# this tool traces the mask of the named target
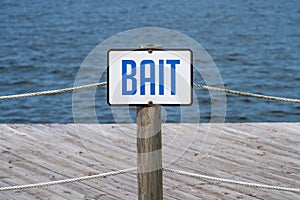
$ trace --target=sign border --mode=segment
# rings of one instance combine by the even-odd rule
[[[136,49],[130,48],[126,49],[126,48],[119,49],[115,48],[117,49],[109,49],[107,53],[107,104],[110,106],[150,106],[148,103],[148,102],[144,104],[111,104],[109,101],[109,66],[109,55],[110,51],[150,51],[148,50],[157,51],[190,51],[190,65],[191,71],[190,69],[191,83],[190,91],[191,93],[191,100],[189,104],[154,104],[152,105],[171,106],[189,106],[193,104],[193,53],[191,49],[185,48],[169,48],[165,49],[161,48],[150,48]]]

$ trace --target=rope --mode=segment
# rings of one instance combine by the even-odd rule
[[[70,92],[78,90],[92,88],[100,86],[102,86],[106,85],[106,82],[101,82],[99,83],[91,84],[80,86],[67,88],[61,89],[51,90],[38,92],[30,93],[18,94],[14,95],[0,96],[0,100],[4,100],[18,98],[30,97],[34,96],[49,95],[59,94],[61,93]]]
[[[18,98],[22,98],[35,96],[48,95],[52,95],[66,92],[70,92],[78,90],[96,87],[103,86],[107,85],[107,82],[101,82],[99,83],[91,84],[80,86],[61,89],[37,92],[20,94],[3,96],[0,96],[0,100],[4,100]],[[252,97],[257,98],[271,100],[276,101],[289,102],[296,103],[300,103],[300,99],[282,98],[283,97],[268,96],[259,94],[249,93],[220,88],[203,85],[194,83],[193,85],[194,87],[208,90],[212,91],[221,92],[242,96]]]
[[[277,190],[281,191],[290,192],[300,193],[300,189],[295,188],[291,188],[275,186],[262,184],[252,183],[234,180],[228,179],[220,178],[209,176],[198,174],[182,171],[174,169],[166,168],[162,169],[167,172],[175,173],[176,174],[198,178],[211,181],[217,181],[225,183],[234,184],[251,187],[258,188],[266,189],[271,190]]]
[[[242,96],[252,97],[257,98],[271,100],[276,101],[289,102],[296,103],[300,103],[300,99],[296,99],[286,98],[279,97],[269,96],[258,94],[249,93],[237,91],[226,89],[219,88],[215,87],[208,86],[197,84],[194,83],[193,86],[195,87],[204,89],[212,91],[228,93],[228,94],[232,94]]]
[[[225,183],[234,184],[251,187],[272,190],[277,190],[281,191],[290,192],[300,193],[300,189],[275,186],[255,183],[251,183],[247,182],[234,180],[215,177],[200,174],[192,173],[174,169],[167,168],[163,168],[164,171],[181,175],[212,181],[216,181]],[[19,190],[33,188],[38,188],[69,183],[78,182],[100,178],[104,178],[108,176],[112,176],[132,172],[136,170],[136,168],[130,168],[128,169],[108,172],[95,175],[81,177],[62,180],[47,182],[31,184],[15,186],[2,187],[1,186],[0,191],[4,191]]]
[[[23,189],[34,188],[39,188],[43,187],[56,185],[68,183],[79,182],[87,180],[95,179],[100,178],[104,178],[108,176],[112,176],[120,174],[128,173],[136,170],[136,168],[131,168],[127,169],[108,172],[95,175],[79,177],[80,178],[74,178],[62,180],[55,181],[49,182],[40,183],[24,185],[15,186],[3,187],[0,188],[0,191],[21,190]]]

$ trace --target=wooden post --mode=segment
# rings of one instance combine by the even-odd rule
[[[137,122],[137,167],[138,197],[139,200],[163,200],[163,182],[162,175],[163,177],[162,166],[162,150],[161,127],[161,105],[152,105],[152,101],[148,101],[148,105],[142,106],[137,106],[136,114]],[[147,48],[145,49],[154,48],[161,48],[161,46],[155,45],[142,45],[137,48]]]

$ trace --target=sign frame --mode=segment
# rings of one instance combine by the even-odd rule
[[[111,104],[109,100],[110,91],[109,89],[110,81],[109,83],[110,68],[111,68],[109,64],[109,53],[112,51],[145,51],[149,52],[158,51],[189,51],[190,53],[190,98],[190,102],[187,104],[158,104],[154,103],[155,105],[168,106],[189,106],[193,104],[193,53],[191,49],[185,48],[165,48],[167,49],[159,48],[144,48],[140,49],[128,48],[115,48],[117,49],[112,48],[114,49],[109,49],[107,53],[107,104],[110,106],[146,106],[144,105],[152,106],[152,101],[150,98],[149,101],[144,103],[130,104],[131,103],[125,104]]]

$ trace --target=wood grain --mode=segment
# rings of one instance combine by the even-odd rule
[[[207,175],[259,183],[298,188],[300,187],[300,123],[254,123],[232,124],[228,123],[223,125],[199,124],[162,124],[163,166]],[[51,181],[94,174],[133,167],[137,165],[136,148],[136,124],[0,124],[0,187]],[[23,199],[84,199],[137,199],[138,193],[136,174],[125,174],[77,183],[67,184],[42,188],[17,191],[0,192],[0,200]],[[202,180],[168,173],[164,173],[163,186],[164,199],[300,199],[300,194],[276,191],[271,191]]]

